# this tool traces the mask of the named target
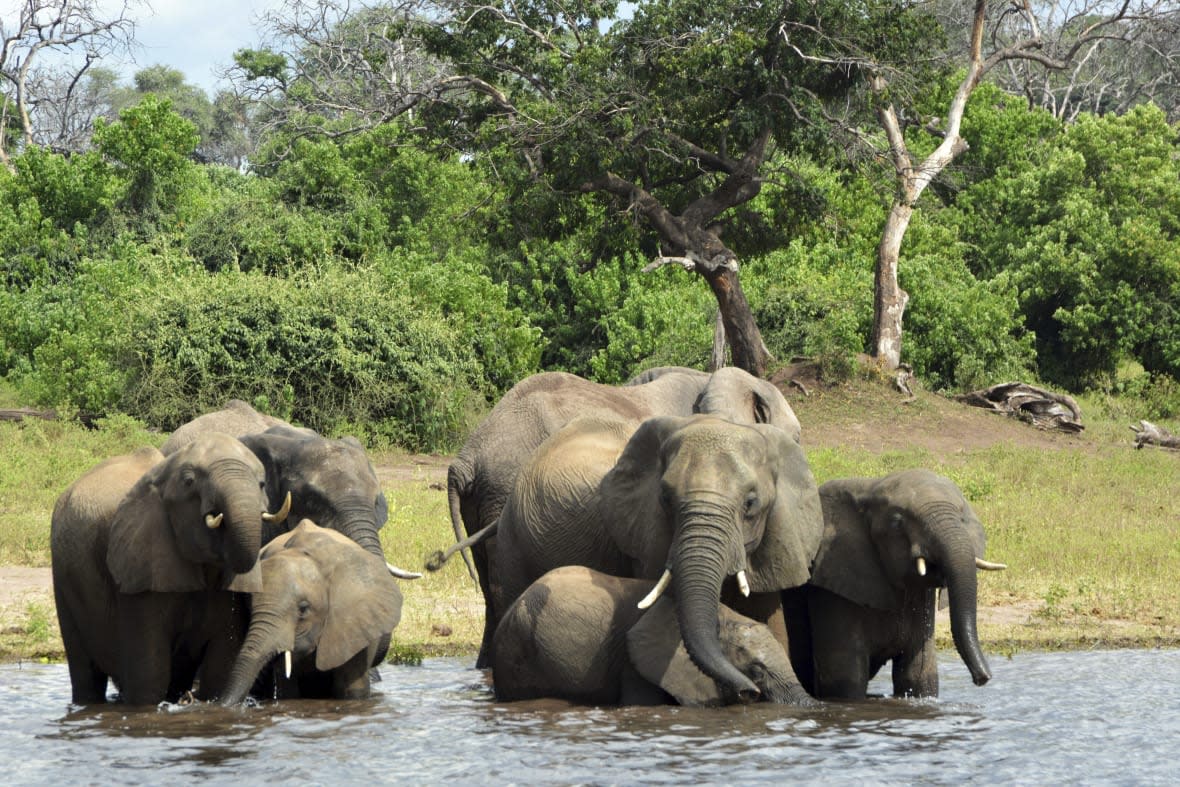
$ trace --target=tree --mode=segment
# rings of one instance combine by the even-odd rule
[[[36,126],[33,117],[39,100],[69,102],[90,67],[106,55],[130,47],[134,24],[127,13],[136,0],[122,0],[112,12],[98,0],[22,0],[15,23],[0,19],[0,80],[7,88],[0,102],[0,127],[7,126],[12,112],[21,131],[21,139],[24,145],[34,144]],[[51,84],[64,86],[64,94],[39,96],[33,88]],[[0,162],[10,167],[8,147],[4,138],[0,138]],[[58,56],[54,63],[42,66],[43,53]],[[80,51],[82,61],[75,59]]]
[[[945,117],[913,118],[911,108],[902,102],[907,72],[904,67],[865,55],[866,43],[833,31],[834,52],[818,61],[843,64],[865,75],[872,105],[889,147],[885,156],[894,171],[895,192],[878,248],[875,271],[873,331],[870,339],[871,353],[890,369],[899,367],[901,355],[903,317],[909,297],[897,282],[901,244],[923,191],[968,147],[960,133],[963,114],[970,96],[988,74],[1005,64],[1015,63],[1053,71],[1062,71],[1081,54],[1096,45],[1127,41],[1126,36],[1141,23],[1172,13],[1166,0],[1123,0],[1112,5],[1101,0],[1085,0],[1062,7],[1057,2],[1037,3],[1032,0],[1017,0],[1000,6],[988,0],[975,0],[973,14],[966,25],[947,24],[947,28],[965,30],[969,37],[965,63],[958,87],[945,110]],[[937,139],[934,148],[919,158],[911,148],[919,135]]]
[[[666,0],[635,5],[627,18],[615,2],[480,3],[457,0],[348,15],[328,0],[321,0],[314,14],[303,7],[283,12],[290,56],[253,52],[238,57],[256,92],[284,97],[273,109],[303,124],[317,123],[321,132],[336,133],[350,121],[367,124],[407,113],[436,142],[489,161],[510,153],[523,170],[523,180],[544,185],[558,201],[589,194],[608,200],[625,216],[643,223],[658,240],[653,267],[677,262],[704,278],[715,297],[734,364],[761,374],[770,360],[738,278],[741,241],[739,207],[758,194],[769,175],[764,165],[773,149],[798,145],[802,119],[814,101],[843,95],[852,83],[846,68],[797,56],[795,47],[818,48],[817,21],[829,18],[867,30],[895,12],[890,2],[853,9],[833,0],[776,4]],[[423,49],[432,58],[409,79],[393,55]],[[798,31],[790,45],[778,32],[789,19],[799,23]]]

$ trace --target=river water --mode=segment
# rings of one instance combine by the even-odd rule
[[[434,784],[733,784],[748,782],[848,784],[1173,784],[1180,780],[1180,650],[1139,650],[1068,653],[1019,653],[1009,659],[992,655],[993,680],[985,687],[973,687],[965,668],[949,652],[941,663],[942,696],[929,700],[879,699],[804,710],[764,705],[718,709],[664,708],[585,708],[555,702],[496,704],[484,676],[468,659],[427,659],[422,666],[383,666],[380,695],[364,701],[285,701],[231,709],[199,704],[133,711],[115,705],[81,709],[71,706],[68,673],[63,665],[0,664],[0,782],[7,784],[175,784],[194,780],[209,784],[355,784],[396,782]],[[887,691],[887,683],[879,678],[873,689]]]

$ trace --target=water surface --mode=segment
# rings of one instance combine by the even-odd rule
[[[753,782],[928,784],[995,783],[1170,784],[1180,780],[1175,754],[1180,735],[1180,650],[1123,651],[992,656],[993,680],[985,687],[974,687],[965,668],[949,652],[941,663],[942,696],[929,700],[880,699],[804,710],[764,705],[720,709],[662,708],[586,708],[555,702],[500,704],[493,702],[485,675],[465,659],[429,659],[420,667],[383,666],[380,696],[361,701],[288,701],[231,709],[199,704],[133,711],[116,705],[82,709],[72,706],[65,665],[0,665],[0,759],[5,784],[261,783],[351,784],[413,781],[428,784],[731,784]]]

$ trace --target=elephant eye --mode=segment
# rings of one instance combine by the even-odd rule
[[[751,491],[747,496],[744,502],[744,506],[743,511],[745,516],[749,517],[756,513],[759,507],[759,499],[757,493]]]
[[[899,529],[903,522],[903,518],[900,512],[893,512],[889,518],[889,526],[894,529]]]
[[[298,605],[298,614],[300,619],[306,618],[310,610],[311,606],[310,602],[303,600]]]

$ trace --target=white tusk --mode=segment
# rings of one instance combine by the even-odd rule
[[[274,514],[263,512],[262,517],[263,521],[281,523],[286,520],[291,508],[291,494],[288,490],[284,502],[279,511]]]
[[[401,579],[417,579],[423,576],[421,573],[405,570],[387,562],[386,566],[390,574]]]
[[[647,609],[657,600],[667,587],[672,577],[670,569],[666,569],[655,586],[638,604],[638,609]]]
[[[205,520],[206,526],[210,529],[217,529],[221,524],[224,517],[224,513],[220,513],[215,516],[212,514],[207,514]]]
[[[919,576],[926,576],[926,563],[924,557],[918,557],[916,560],[916,569]]]
[[[292,654],[290,650],[286,650],[284,653],[285,677],[290,680],[292,669]]]
[[[749,597],[750,589],[745,570],[744,569],[737,572],[736,577],[740,591],[744,597]]]
[[[975,563],[977,568],[983,570],[994,571],[1005,570],[1008,566],[1002,563],[995,563],[987,561],[977,557]]]

